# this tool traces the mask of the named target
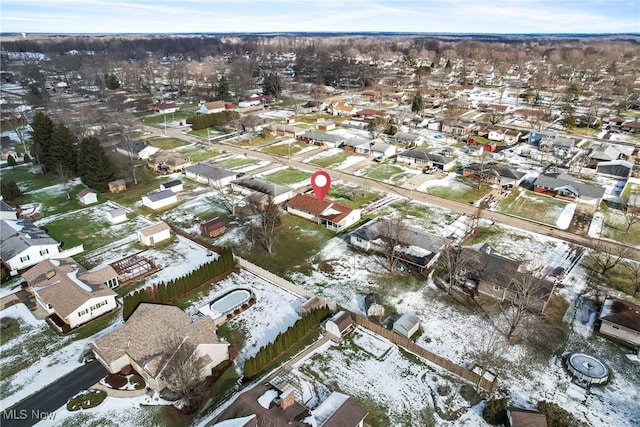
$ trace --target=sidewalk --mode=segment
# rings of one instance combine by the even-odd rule
[[[120,398],[128,398],[137,397],[145,395],[147,391],[146,387],[142,389],[138,390],[119,390],[108,387],[98,382],[89,388],[105,391],[108,396]]]

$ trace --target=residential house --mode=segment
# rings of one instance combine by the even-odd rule
[[[576,146],[576,142],[573,138],[559,137],[559,136],[554,138],[544,137],[539,142],[539,147],[540,151],[563,151],[568,152],[574,150]]]
[[[409,339],[419,330],[420,326],[420,322],[418,318],[414,315],[410,313],[405,313],[396,320],[393,324],[393,331],[406,338]]]
[[[262,132],[267,125],[271,123],[271,120],[256,115],[241,116],[233,126],[245,132],[251,132],[253,133]]]
[[[229,185],[233,180],[237,178],[238,172],[234,171],[209,163],[199,163],[185,168],[184,172],[186,177],[201,183],[210,185],[219,188]]]
[[[323,145],[330,148],[337,148],[341,147],[344,143],[346,139],[345,137],[337,134],[331,134],[323,132],[315,131],[310,130],[299,136],[298,135],[298,139],[306,143],[319,145]]]
[[[329,105],[328,110],[329,113],[335,116],[347,116],[352,115],[356,112],[357,108],[347,103],[342,101],[338,101],[333,103]]]
[[[226,230],[226,221],[220,217],[216,217],[212,219],[204,222],[200,224],[200,231],[203,236],[210,237],[214,237],[222,233]]]
[[[398,148],[394,145],[388,144],[379,140],[373,140],[369,146],[368,154],[375,158],[376,157],[389,158],[396,154]],[[355,151],[358,152],[358,150]]]
[[[462,175],[466,177],[476,177],[484,182],[500,186],[503,190],[507,190],[519,186],[525,177],[525,173],[513,169],[501,163],[490,162],[485,164],[481,163],[474,163],[463,167]]]
[[[114,225],[124,222],[127,220],[126,210],[123,208],[118,208],[106,212],[107,221],[111,224]]]
[[[52,238],[43,230],[33,224],[32,222],[24,220],[3,220],[0,220],[0,254],[1,260],[4,265],[9,271],[14,272],[30,267],[44,260],[59,257],[60,252],[59,243]]]
[[[83,189],[77,194],[77,198],[80,205],[85,206],[95,203],[97,203],[97,193],[93,191],[85,189]]]
[[[380,96],[380,92],[373,90],[366,90],[362,92],[361,91],[361,96],[367,100],[369,101],[373,101],[377,100]]]
[[[598,163],[620,160],[630,160],[631,157],[636,147],[631,146],[626,146],[614,144],[603,144],[601,145],[595,145],[590,153],[589,152],[587,166],[592,167],[597,166]]]
[[[18,214],[16,210],[5,202],[1,197],[0,199],[0,219],[17,220],[18,218]]]
[[[143,160],[147,160],[152,155],[156,153],[160,150],[158,147],[155,147],[148,142],[136,140],[130,141],[124,141],[117,144],[115,151],[119,153],[130,157]]]
[[[596,170],[598,174],[624,180],[628,179],[631,176],[634,165],[630,162],[625,160],[614,160],[612,161],[599,162],[596,167]]]
[[[307,101],[307,102],[300,106],[299,105],[299,110],[301,114],[309,114],[317,112],[322,110],[323,103],[319,101]],[[326,109],[326,104],[324,106]]]
[[[365,296],[364,301],[364,308],[365,314],[369,317],[373,316],[377,316],[382,317],[385,313],[385,308],[383,304],[382,300],[379,294],[375,293],[370,293]]]
[[[541,277],[537,277],[531,272],[524,271],[520,262],[499,255],[495,249],[487,243],[485,243],[462,249],[471,256],[475,256],[476,265],[472,272],[467,272],[467,277],[477,283],[477,292],[484,294],[502,301],[513,301],[520,297],[520,293],[525,290],[515,280],[529,274],[532,279],[526,279],[530,285],[527,290],[527,308],[543,312],[553,293],[555,284]]]
[[[455,166],[455,159],[439,153],[431,149],[417,147],[397,153],[397,162],[406,164],[421,168],[426,167],[435,167],[439,169],[447,171],[453,169]]]
[[[640,133],[640,121],[636,120],[634,121],[629,121],[625,122],[621,125],[621,129],[626,132],[635,133]]]
[[[424,139],[421,135],[412,133],[404,132],[398,132],[393,135],[388,136],[386,139],[387,142],[404,146],[408,146],[410,147],[422,145]]]
[[[72,258],[63,258],[55,260],[43,260],[22,274],[37,302],[61,326],[66,325],[70,328],[74,328],[96,318],[117,308],[116,299],[117,295],[112,289],[118,287],[118,277],[114,269],[109,265],[88,271],[78,264]]]
[[[348,312],[341,310],[335,314],[325,322],[325,330],[331,334],[335,337],[339,339],[346,335],[349,331],[353,329],[354,325],[353,320]]]
[[[336,127],[336,123],[332,120],[318,119],[316,123],[316,129],[317,129],[321,131],[327,131],[334,130]]]
[[[640,305],[635,304],[618,298],[609,297],[605,301],[602,307],[599,317],[601,324],[599,330],[601,334],[624,342],[637,348],[640,356]]]
[[[181,180],[173,180],[168,182],[167,182],[160,185],[160,189],[161,191],[170,190],[175,193],[181,192],[185,189]]]
[[[171,229],[165,222],[161,222],[137,231],[138,241],[144,245],[148,246],[152,246],[171,237]]]
[[[507,427],[546,427],[548,426],[545,415],[537,411],[527,410],[517,407],[509,406],[507,409]]]
[[[396,249],[398,261],[422,273],[429,265],[437,253],[450,243],[450,239],[426,232],[421,229],[396,220],[392,220],[385,218],[378,218],[354,230],[349,237],[350,244],[368,252],[383,253],[387,252],[387,240],[392,239],[397,240]]]
[[[109,191],[112,193],[118,193],[124,191],[126,191],[126,183],[124,179],[120,179],[118,180],[112,181],[108,183]]]
[[[241,108],[245,108],[254,106],[265,105],[271,104],[274,100],[272,96],[261,94],[253,94],[243,99],[243,101],[239,102],[238,105]]]
[[[495,141],[503,141],[505,137],[504,133],[504,129],[498,128],[492,128],[488,130],[488,134],[487,138],[490,140]]]
[[[361,210],[326,200],[319,200],[314,196],[306,194],[298,194],[287,202],[287,212],[321,224],[327,228],[337,232],[342,230],[354,224],[360,220],[361,216]]]
[[[226,109],[224,101],[219,100],[217,101],[208,102],[204,103],[201,103],[196,113],[199,114],[209,114],[221,112]]]
[[[605,189],[597,185],[584,183],[574,177],[563,172],[555,172],[542,174],[537,177],[534,183],[534,190],[536,193],[543,194],[575,201],[581,203],[598,205],[604,195]]]
[[[257,421],[257,417],[255,414],[234,418],[232,418],[213,424],[213,427],[258,427]]]
[[[259,206],[264,206],[270,198],[274,203],[279,204],[283,203],[293,197],[293,188],[275,183],[256,177],[243,177],[231,182],[231,185],[233,189],[249,195],[249,201]]]
[[[182,171],[184,169],[192,164],[190,158],[175,152],[166,151],[162,150],[148,157],[147,164],[149,168],[157,172],[168,174]]]
[[[344,151],[354,153],[365,154],[369,154],[370,152],[371,141],[359,138],[349,138],[344,141],[343,146]]]
[[[194,321],[192,317],[175,306],[145,303],[141,303],[123,326],[95,340],[90,346],[97,360],[111,373],[117,373],[130,364],[143,378],[151,390],[160,391],[166,387],[166,376],[171,365],[171,360],[181,347],[192,350],[196,358],[204,363],[198,375],[202,378],[211,375],[212,369],[229,358],[228,344],[220,341],[216,333],[216,327],[212,318],[206,316]]]
[[[304,419],[304,422],[315,427],[363,427],[365,418],[369,413],[364,409],[351,397],[341,393],[336,392],[332,392],[319,406],[312,410],[310,416]]]
[[[166,114],[175,113],[180,111],[180,107],[175,103],[173,102],[169,102],[171,103],[163,103],[153,104],[151,105],[151,109],[158,113]]]
[[[178,200],[176,195],[173,191],[169,190],[155,192],[142,196],[142,205],[147,207],[152,210],[156,211],[171,205],[177,204]]]
[[[304,134],[307,130],[303,128],[293,126],[284,124],[278,124],[276,123],[264,128],[263,133],[268,134],[275,136],[288,137],[292,137],[297,138]]]

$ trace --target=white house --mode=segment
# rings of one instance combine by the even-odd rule
[[[46,232],[28,221],[22,220],[0,220],[0,258],[9,271],[15,272],[32,266],[43,260],[59,257],[60,251],[59,249],[60,243],[48,236]]]
[[[494,128],[489,130],[488,134],[487,139],[494,141],[503,141],[505,137],[504,132],[504,131],[505,130],[501,129]]]
[[[201,103],[197,111],[198,114],[210,114],[224,111],[226,107],[224,101],[219,100],[217,101],[208,102],[204,103]]]
[[[353,321],[350,315],[346,311],[341,310],[334,315],[326,321],[325,326],[326,331],[331,334],[338,338],[341,338],[353,328]]]
[[[164,221],[159,223],[151,226],[137,231],[138,240],[143,244],[147,246],[152,246],[171,237],[170,228]]]
[[[409,339],[413,335],[417,332],[420,326],[419,319],[414,315],[409,313],[405,313],[396,320],[393,325],[393,331],[404,337]]]
[[[243,177],[232,182],[231,186],[234,191],[238,191],[244,194],[248,194],[248,200],[253,203],[259,205],[264,204],[270,197],[274,204],[281,204],[293,197],[293,189],[287,186],[276,184],[266,180],[254,177]]]
[[[97,203],[97,193],[93,191],[85,189],[84,189],[78,193],[77,198],[79,202],[82,206],[91,205],[89,204]]]
[[[147,207],[153,210],[158,210],[171,205],[178,203],[177,197],[175,193],[171,190],[165,190],[148,194],[142,197],[142,204]]]
[[[58,260],[44,260],[22,274],[37,302],[51,315],[57,316],[61,320],[71,329],[96,318],[117,308],[116,298],[117,294],[111,289],[118,287],[118,275],[110,265],[89,271],[85,269],[70,258],[63,258]]]
[[[184,187],[182,181],[178,180],[172,180],[172,181],[165,183],[161,184],[160,186],[160,190],[162,191],[166,190],[170,190],[175,193],[177,193],[184,190]]]
[[[0,198],[0,219],[2,219],[17,220],[18,216],[17,211],[12,207],[2,200],[1,195]]]
[[[337,232],[354,224],[361,219],[361,210],[326,200],[319,200],[313,196],[305,194],[298,194],[287,202],[287,212],[300,217],[322,224],[327,228]]]
[[[90,346],[98,361],[111,373],[116,373],[129,364],[141,375],[152,390],[159,391],[166,387],[166,377],[171,359],[183,345],[193,350],[195,357],[204,363],[198,375],[202,378],[212,374],[212,369],[229,358],[228,344],[219,340],[212,317],[205,316],[195,321],[187,314],[175,306],[141,303],[123,326],[97,339]]]
[[[111,224],[113,225],[121,223],[126,221],[127,219],[126,210],[123,208],[119,208],[106,212],[107,221]]]
[[[150,143],[137,140],[133,141],[126,141],[118,143],[116,147],[115,151],[121,154],[134,158],[145,160],[149,159],[149,157],[159,151],[160,149],[151,145]]]

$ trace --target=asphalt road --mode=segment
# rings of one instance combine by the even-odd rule
[[[101,379],[109,373],[104,368],[96,359],[67,374],[11,408],[3,408],[0,423],[1,427],[27,427],[32,426],[42,420],[55,416],[54,411],[65,405],[69,398],[97,383]]]

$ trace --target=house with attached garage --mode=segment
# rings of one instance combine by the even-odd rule
[[[605,301],[600,312],[599,317],[601,324],[599,330],[601,334],[621,341],[636,347],[640,356],[640,306],[631,302],[616,298],[609,297]]]
[[[418,134],[411,133],[407,132],[398,132],[393,135],[388,136],[385,140],[389,143],[396,144],[404,146],[417,146],[421,145],[424,141],[424,137]]]
[[[193,357],[200,361],[202,366],[197,374],[203,379],[211,374],[213,368],[229,358],[228,348],[229,344],[221,341],[217,335],[217,329],[212,318],[206,316],[194,321],[191,316],[175,306],[157,304],[141,303],[128,319],[124,325],[89,344],[98,361],[111,373],[117,373],[130,364],[143,378],[151,390],[159,391],[167,386],[167,377],[170,373],[173,358],[182,351],[189,351]]]
[[[455,159],[444,155],[429,149],[418,147],[403,151],[397,154],[397,162],[402,163],[421,168],[428,167],[435,167],[442,170],[447,171],[451,170],[455,167],[456,163]]]
[[[299,140],[309,144],[322,145],[331,148],[338,148],[342,146],[345,142],[346,138],[340,135],[316,131],[307,131],[298,137]]]
[[[151,105],[151,109],[158,113],[165,114],[169,114],[173,113],[178,112],[180,111],[180,107],[175,103],[173,102],[169,102],[171,103],[165,103],[153,104]]]
[[[238,172],[234,171],[209,163],[199,163],[188,167],[184,169],[185,177],[198,182],[220,188],[227,186],[238,176]]]
[[[280,204],[285,202],[293,197],[293,188],[283,185],[278,184],[256,177],[243,177],[231,182],[232,189],[248,195],[248,201],[257,206],[265,206],[270,198],[276,204]]]
[[[147,142],[136,140],[131,141],[124,141],[117,144],[115,151],[119,153],[135,159],[147,160],[152,155],[156,153],[160,150],[159,148],[154,146]]]
[[[224,101],[218,100],[219,101],[214,101],[203,103],[201,103],[196,113],[199,114],[210,114],[224,111],[226,108]]]
[[[22,274],[28,285],[27,291],[33,294],[38,304],[43,307],[58,325],[62,327],[74,328],[111,311],[117,307],[116,299],[117,295],[112,289],[119,287],[118,276],[114,269],[109,265],[88,271],[71,258],[63,258],[55,260],[43,260]]]
[[[534,182],[534,192],[542,194],[586,204],[595,205],[599,205],[605,192],[604,188],[598,185],[585,183],[574,177],[564,172],[553,172],[539,175]]]
[[[142,204],[150,209],[156,211],[161,209],[178,203],[177,195],[170,189],[168,190],[159,191],[142,196]]]
[[[490,184],[499,185],[501,189],[506,190],[519,186],[525,177],[525,173],[513,169],[501,163],[490,162],[485,164],[481,163],[474,163],[463,167],[463,171],[462,175],[466,177],[474,177]]]
[[[165,222],[161,222],[137,231],[138,241],[144,245],[148,246],[152,246],[171,237],[170,228]]]
[[[314,196],[306,194],[298,194],[287,202],[287,212],[323,225],[327,228],[336,232],[340,231],[354,224],[360,220],[361,216],[361,209],[353,208],[327,200],[319,200]]]
[[[49,236],[46,232],[29,221],[23,220],[0,220],[0,255],[2,263],[12,274],[16,274],[20,270],[30,267],[46,259],[62,257],[60,249],[60,243]]]
[[[166,151],[159,151],[159,152],[152,154],[147,161],[148,167],[153,170],[160,173],[167,174],[181,171],[192,164],[192,163],[189,157],[174,152]]]

